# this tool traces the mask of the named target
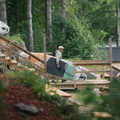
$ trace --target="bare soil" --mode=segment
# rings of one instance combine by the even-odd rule
[[[54,117],[49,114],[51,110],[52,111],[54,110],[51,107],[50,103],[49,103],[39,100],[36,94],[33,94],[33,90],[32,89],[21,86],[17,86],[13,85],[13,81],[15,80],[11,79],[10,80],[9,77],[10,76],[0,73],[0,82],[3,79],[5,81],[9,79],[9,80],[9,84],[7,90],[6,88],[0,96],[0,101],[2,97],[5,96],[4,100],[3,100],[2,104],[3,106],[3,110],[2,108],[3,113],[0,113],[0,118],[1,116],[0,120],[3,120],[3,117],[5,117],[5,120],[25,120],[23,119],[28,120],[62,120],[56,117]],[[39,113],[37,115],[31,116],[33,115],[28,115],[21,112],[15,108],[15,105],[19,103],[23,103],[27,105],[32,105],[38,108],[39,109]],[[5,105],[3,105],[4,104],[5,102]]]

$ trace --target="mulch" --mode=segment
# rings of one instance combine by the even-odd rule
[[[33,93],[32,89],[26,87],[20,86],[16,86],[12,84],[14,80],[9,78],[9,76],[4,74],[0,73],[0,80],[4,79],[5,81],[9,79],[9,80],[9,84],[7,90],[6,88],[0,96],[0,98],[4,96],[5,96],[4,101],[5,104],[3,108],[3,113],[6,120],[61,120],[58,118],[54,117],[49,114],[52,109],[50,103],[44,102],[38,99],[36,94],[33,94]],[[39,109],[40,109],[38,114],[34,115],[35,116],[24,114],[15,108],[15,105],[19,103],[23,103],[27,105],[32,105],[38,108]],[[3,120],[3,118],[0,118],[0,120]]]

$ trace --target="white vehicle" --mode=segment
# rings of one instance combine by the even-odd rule
[[[0,22],[0,34],[7,34],[9,32],[9,28],[6,24],[1,21]]]

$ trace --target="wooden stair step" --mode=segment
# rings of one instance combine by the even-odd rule
[[[11,63],[8,64],[16,64],[17,66],[18,62],[16,60],[12,60]]]
[[[10,60],[10,57],[5,57],[5,60],[8,61]]]
[[[0,54],[0,58],[5,58],[5,55],[1,53]]]

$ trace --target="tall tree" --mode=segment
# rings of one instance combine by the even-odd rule
[[[29,47],[29,51],[32,52],[34,51],[33,36],[33,32],[32,25],[32,20],[31,7],[31,3],[32,1],[31,0],[27,0],[27,13],[28,27],[28,35]]]
[[[6,1],[5,0],[1,0],[0,11],[0,20],[6,24],[7,24],[7,20],[6,9]],[[7,35],[9,35],[8,33]]]
[[[1,1],[0,10],[0,20],[5,23],[7,24],[7,20],[6,9],[6,1],[4,0]]]
[[[52,23],[52,19],[51,14],[52,14],[51,5],[51,0],[46,0],[45,7],[46,21],[46,30],[45,28],[46,32],[45,30],[46,34],[46,37],[47,45],[45,46],[49,47],[50,45],[51,40],[52,42],[52,28],[51,27]]]
[[[66,0],[61,0],[61,6],[62,10],[61,8],[62,19],[65,20],[66,12]],[[64,26],[61,32],[61,40],[65,39],[64,38]]]
[[[115,0],[117,1],[117,46],[120,46],[120,4],[119,0]]]
[[[61,5],[62,11],[61,9],[62,16],[65,20],[66,12],[66,0],[61,0]]]

